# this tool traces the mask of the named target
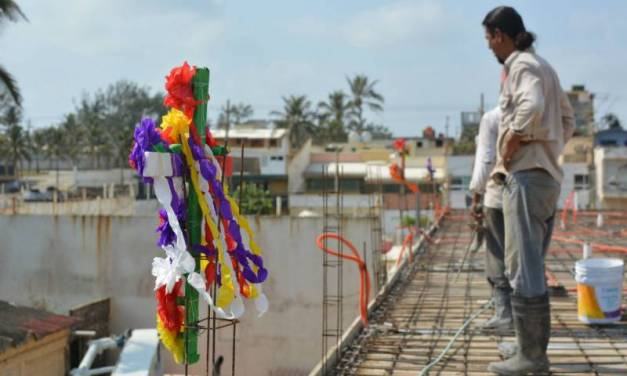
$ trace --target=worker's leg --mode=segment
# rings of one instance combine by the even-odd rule
[[[510,295],[511,289],[508,279],[505,274],[504,251],[504,222],[502,209],[492,208],[486,207],[484,211],[485,215],[485,243],[486,253],[485,266],[486,276],[493,289],[493,295],[495,308],[495,312],[494,316],[483,324],[481,328],[488,329],[512,329],[512,319]]]
[[[518,346],[518,350],[515,356],[503,362],[491,363],[488,368],[492,372],[509,375],[548,370],[549,364],[546,354],[550,332],[550,308],[545,279],[544,258],[552,230],[553,217],[560,188],[559,183],[543,170],[527,170],[508,175],[503,195],[505,234],[505,257],[508,277],[513,290],[512,298],[513,314]]]

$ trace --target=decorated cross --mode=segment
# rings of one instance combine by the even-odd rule
[[[172,353],[176,362],[190,364],[199,360],[198,347],[199,299],[203,299],[218,318],[237,319],[244,313],[243,299],[252,299],[260,315],[268,309],[268,302],[260,287],[269,274],[264,267],[260,249],[255,242],[253,233],[245,217],[240,215],[238,206],[228,193],[228,187],[224,186],[219,158],[226,158],[227,150],[214,142],[209,130],[205,129],[208,94],[209,70],[205,68],[196,69],[185,63],[171,71],[167,78],[165,104],[171,110],[162,118],[160,128],[151,118],[144,118],[135,128],[133,149],[129,157],[130,164],[146,182],[154,185],[155,194],[161,205],[158,244],[165,252],[165,257],[154,257],[152,271],[154,276],[157,302],[157,327],[161,341]]]

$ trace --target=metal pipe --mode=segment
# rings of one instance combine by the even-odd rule
[[[79,367],[71,371],[70,374],[73,376],[83,376],[92,375],[95,373],[90,373],[98,370],[89,370],[94,361],[96,357],[100,354],[105,350],[110,349],[117,348],[119,342],[112,338],[108,337],[94,340],[88,342],[89,347],[80,364]]]

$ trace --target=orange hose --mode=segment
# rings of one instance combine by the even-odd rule
[[[413,243],[413,232],[410,231],[410,233],[406,235],[401,247],[401,251],[400,251],[395,264],[398,268],[398,266],[403,258],[405,251],[405,249],[409,249],[409,262],[412,262],[413,260],[412,250],[411,250]],[[409,247],[408,245],[409,242]]]
[[[371,286],[366,264],[361,257],[358,251],[352,243],[335,233],[322,233],[316,239],[316,244],[321,250],[331,255],[355,262],[358,266],[360,273],[360,314],[362,322],[366,327],[368,324],[368,314],[367,309]],[[353,255],[341,253],[337,250],[331,249],[324,246],[324,240],[327,238],[335,239],[346,245],[352,251]]]

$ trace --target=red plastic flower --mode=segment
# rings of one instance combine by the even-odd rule
[[[405,139],[401,138],[394,140],[394,148],[400,153],[402,153],[406,151],[405,148]]]
[[[162,323],[168,330],[178,332],[182,326],[184,314],[184,308],[177,305],[177,298],[181,293],[182,281],[177,281],[171,293],[167,293],[165,285],[160,287],[155,293],[157,302],[157,311]]]
[[[166,78],[166,82],[165,86],[167,94],[164,100],[164,105],[166,106],[175,108],[183,112],[191,119],[193,116],[195,108],[201,101],[194,99],[191,82],[193,77],[195,74],[195,67],[192,67],[185,61],[182,66],[173,68],[170,73]]]

